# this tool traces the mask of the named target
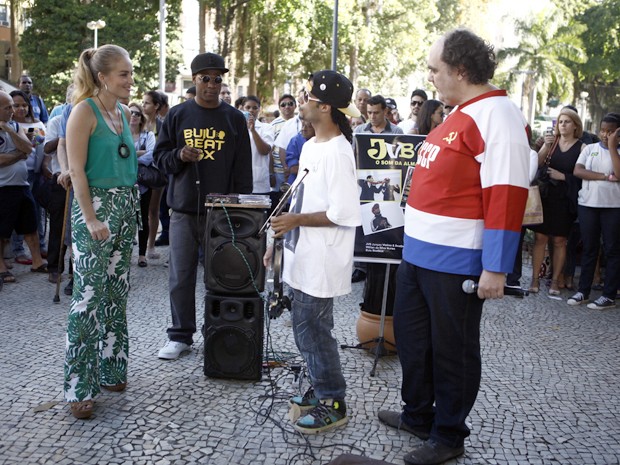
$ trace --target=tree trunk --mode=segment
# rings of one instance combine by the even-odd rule
[[[19,15],[20,5],[18,0],[10,0],[10,44],[11,48],[10,73],[9,78],[12,84],[16,86],[22,71],[22,62],[19,51],[18,45],[19,39],[19,33],[18,29],[19,27],[17,19]]]
[[[199,0],[199,19],[198,17],[199,25],[199,53],[205,53],[206,31],[206,20],[207,6],[205,0]]]

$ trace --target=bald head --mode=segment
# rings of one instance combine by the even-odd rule
[[[13,100],[11,96],[7,93],[3,91],[0,91],[0,121],[6,122],[10,121],[13,115]]]

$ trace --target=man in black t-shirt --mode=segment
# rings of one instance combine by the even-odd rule
[[[212,53],[204,53],[196,56],[191,64],[193,81],[196,86],[196,97],[172,108],[163,123],[154,152],[154,159],[157,166],[169,175],[167,201],[172,211],[170,227],[169,284],[172,319],[172,326],[167,331],[169,340],[159,352],[158,358],[173,360],[191,349],[193,334],[196,330],[195,293],[199,245],[205,246],[205,196],[210,193],[251,193],[253,184],[251,147],[245,118],[242,113],[233,107],[219,100],[223,74],[228,72],[222,57]]]

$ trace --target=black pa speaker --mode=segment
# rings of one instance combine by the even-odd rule
[[[259,297],[224,296],[207,293],[205,300],[204,363],[204,374],[209,377],[218,378],[252,380],[260,380],[262,375],[262,354],[264,311],[263,300]]]
[[[206,228],[205,281],[207,290],[216,294],[231,295],[256,294],[264,290],[265,271],[262,260],[266,247],[266,236],[259,238],[257,234],[266,218],[267,209],[239,208],[214,208],[209,211]]]

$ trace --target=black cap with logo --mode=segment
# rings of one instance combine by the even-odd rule
[[[353,87],[352,83],[346,77],[341,74],[331,70],[322,70],[311,75],[307,84],[307,91],[311,93],[322,102],[333,106],[346,115],[352,117],[359,117],[360,113],[356,106],[352,103]]]

